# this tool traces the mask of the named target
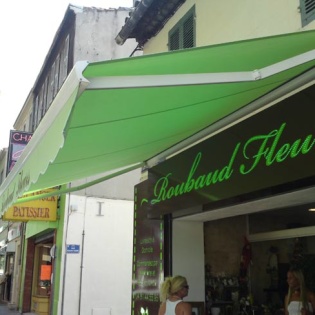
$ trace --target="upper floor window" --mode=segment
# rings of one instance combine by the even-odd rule
[[[39,95],[38,95],[35,100],[35,104],[34,109],[35,109],[34,114],[35,112],[34,119],[34,124],[36,127],[39,123],[41,119],[41,114],[40,99]]]
[[[54,79],[54,83],[53,94],[54,98],[56,96],[58,91],[59,91],[59,85],[58,83],[60,75],[60,55],[58,55],[55,62],[55,66]]]
[[[195,47],[195,6],[193,6],[169,32],[169,50],[176,50],[188,48]]]
[[[34,130],[33,114],[33,110],[29,115],[29,119],[28,123],[29,125],[27,130],[25,131],[33,132]]]
[[[315,0],[300,0],[300,7],[301,13],[302,27],[306,26],[308,24],[315,19]]]
[[[60,71],[59,84],[58,88],[60,88],[64,82],[67,76],[68,72],[68,64],[69,46],[69,34],[66,38],[61,51],[60,58]]]
[[[62,45],[57,54],[55,59],[51,65],[49,70],[46,72],[46,76],[42,85],[38,93],[35,97],[33,112],[33,116],[29,118],[33,120],[29,124],[31,125],[33,131],[37,128],[42,118],[46,113],[49,107],[53,101],[65,80],[66,80],[68,73],[69,47],[69,34],[65,39]]]

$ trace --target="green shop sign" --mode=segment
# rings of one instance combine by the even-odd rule
[[[315,104],[315,98],[310,97],[315,93],[309,88],[264,111],[197,145],[164,162],[149,170],[148,191],[148,199],[141,201],[147,203],[151,212],[165,213],[198,205],[203,205],[236,197],[255,192],[255,197],[260,190],[291,184],[304,179],[312,178],[315,174]]]

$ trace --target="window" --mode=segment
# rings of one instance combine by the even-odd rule
[[[44,115],[47,111],[49,106],[47,102],[47,98],[48,84],[48,77],[46,77],[45,81],[42,87],[43,93],[43,101],[44,111]]]
[[[306,26],[308,24],[315,19],[315,0],[300,0],[300,7],[301,13],[302,27]]]
[[[33,115],[30,119],[30,123],[31,131],[34,131],[40,123],[41,119],[46,113],[54,98],[55,98],[63,83],[66,79],[68,74],[69,36],[69,34],[65,39],[58,53],[50,68],[46,73],[44,82],[35,98],[34,104]]]
[[[193,6],[187,13],[172,29],[169,33],[169,50],[175,50],[184,49],[188,48],[195,47],[195,6]]]
[[[42,85],[42,87],[39,94],[38,99],[38,103],[37,101],[38,107],[37,106],[38,110],[38,119],[36,123],[37,126],[39,124],[41,120],[44,115],[45,104],[44,103],[44,88]]]
[[[60,63],[59,67],[60,67],[59,88],[61,87],[67,76],[68,72],[68,64],[69,46],[69,35],[68,35],[65,40],[63,47],[61,51]]]
[[[33,132],[34,130],[33,112],[31,112],[29,116],[29,122],[28,131]]]
[[[40,104],[39,106],[40,102],[39,101],[40,97],[38,95],[35,100],[35,108],[34,106],[35,111],[33,112],[35,112],[34,119],[34,124],[36,127],[39,123],[41,117],[40,116]]]
[[[60,58],[60,55],[58,55],[55,62],[56,66],[55,67],[55,72],[54,77],[55,75],[54,82],[54,96],[53,94],[54,98],[56,96],[59,89],[58,83],[59,77]]]
[[[40,244],[36,246],[35,251],[34,276],[35,274],[34,281],[34,294],[38,296],[49,296],[50,294],[51,279],[52,271],[52,259],[50,255],[50,250],[52,246],[51,244]]]

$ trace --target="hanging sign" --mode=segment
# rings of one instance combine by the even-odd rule
[[[141,201],[147,204],[148,213],[149,217],[158,217],[159,215],[202,205],[204,210],[215,208],[215,206],[233,204],[270,193],[280,192],[294,188],[304,187],[314,183],[315,171],[315,139],[314,118],[315,114],[314,97],[314,87],[310,87],[255,115],[221,132],[148,170],[148,198]]]
[[[12,130],[10,131],[9,148],[8,153],[7,172],[7,176],[12,169],[22,153],[24,149],[32,137],[32,133],[21,131]]]
[[[51,196],[35,200],[21,203],[17,203],[12,206],[3,214],[2,219],[4,221],[19,221],[23,222],[32,221],[57,221],[57,212],[58,196]],[[43,190],[33,193],[22,196],[27,197],[31,196],[35,194],[42,194],[51,192],[56,189],[46,189],[48,190]]]

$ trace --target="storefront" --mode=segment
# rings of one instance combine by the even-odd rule
[[[205,227],[204,223],[212,220],[200,216],[216,214],[222,218],[234,217],[236,213],[225,216],[221,209],[288,192],[313,186],[315,170],[313,148],[312,118],[313,81],[315,77],[315,31],[309,31],[184,50],[180,51],[94,63],[80,62],[75,65],[19,159],[0,188],[0,213],[6,213],[11,205],[65,194],[79,190],[133,170],[143,168],[148,169],[148,179],[136,187],[135,218],[134,302],[133,311],[145,315],[158,305],[158,285],[166,274],[180,273],[187,275],[192,288],[190,298],[199,307],[205,300]],[[248,234],[247,222],[240,231],[241,236],[235,256],[240,256],[243,245],[243,236]],[[40,194],[40,190],[61,185],[61,190]],[[83,179],[89,179],[75,188],[69,183]],[[46,213],[38,210],[34,216],[46,217]],[[31,292],[27,292],[26,300],[31,300]],[[254,212],[253,208],[248,210],[243,215]],[[38,236],[37,232],[26,238]],[[47,260],[41,260],[42,265],[46,265]],[[143,231],[138,232],[144,221]],[[26,194],[31,192],[37,192],[30,196]]]
[[[313,119],[315,112],[315,87],[311,84],[275,103],[212,136],[148,170],[148,179],[136,187],[135,215],[138,219],[135,225],[134,272],[133,276],[134,290],[134,313],[147,309],[147,314],[154,312],[158,306],[158,285],[165,276],[183,273],[188,277],[191,287],[188,299],[193,302],[203,302],[209,314],[211,303],[227,312],[238,312],[247,299],[258,306],[261,312],[276,311],[282,307],[286,286],[286,272],[291,264],[303,256],[305,267],[314,259],[315,214],[307,210],[314,205],[315,162],[315,136]],[[143,250],[143,242],[151,237],[151,252]],[[192,255],[202,261],[187,263]],[[152,260],[159,263],[160,269],[152,268]],[[196,265],[202,266],[202,271],[194,269]],[[142,235],[143,226],[148,232]],[[156,227],[158,221],[159,235]],[[198,234],[202,231],[202,239]]]
[[[10,222],[8,233],[8,243],[6,249],[6,285],[4,293],[12,309],[17,308],[20,297],[23,300],[22,311],[27,312],[31,311],[41,315],[50,314],[51,302],[51,297],[54,262],[54,251],[59,222],[57,214],[58,210],[58,197],[53,196],[48,198],[44,198],[34,201],[18,203],[8,209],[1,219]],[[48,193],[55,192],[57,189],[46,189],[37,193]],[[30,196],[34,196],[33,192]]]

